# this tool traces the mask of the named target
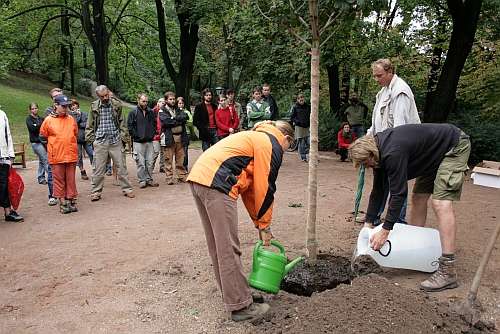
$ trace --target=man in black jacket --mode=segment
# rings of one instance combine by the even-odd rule
[[[164,94],[165,100],[165,104],[159,114],[161,125],[164,148],[165,166],[166,181],[168,185],[172,185],[176,183],[176,181],[185,182],[187,175],[187,171],[184,165],[185,152],[184,148],[188,146],[189,140],[186,129],[186,124],[189,116],[182,110],[176,107],[176,97],[174,92],[169,91]]]
[[[471,147],[469,137],[458,128],[450,124],[410,124],[388,129],[373,136],[367,135],[355,141],[349,148],[350,153],[355,166],[361,165],[374,168],[374,180],[366,217],[366,225],[370,226],[377,217],[378,210],[383,199],[383,183],[386,176],[389,181],[391,197],[387,214],[382,229],[371,237],[370,242],[373,249],[378,250],[382,247],[399,216],[404,201],[407,195],[407,181],[416,178],[413,190],[411,211],[409,223],[416,226],[425,226],[428,200],[432,193],[432,205],[438,221],[442,251],[442,255],[439,259],[439,269],[419,286],[426,291],[439,291],[458,287],[454,263],[455,257],[456,224],[452,202],[459,201]]]
[[[217,105],[212,102],[212,93],[209,88],[205,88],[202,92],[202,101],[195,108],[193,118],[193,123],[197,128],[199,132],[199,137],[202,141],[202,150],[204,151],[214,144],[218,142],[217,131],[217,127],[216,123],[215,114],[217,109]]]
[[[295,127],[295,136],[298,141],[298,152],[300,157],[303,162],[308,162],[309,146],[309,140],[310,112],[311,112],[309,104],[305,102],[305,96],[302,94],[298,94],[296,103],[292,108],[292,112],[290,118],[291,122]]]
[[[144,188],[148,186],[154,187],[158,187],[158,183],[154,182],[152,176],[154,167],[153,162],[154,149],[153,146],[153,139],[156,133],[156,118],[153,112],[148,106],[148,97],[145,93],[138,94],[138,104],[128,116],[128,127],[129,133],[133,141],[133,154],[137,167],[137,173],[140,188]]]
[[[264,83],[262,87],[262,99],[269,104],[271,113],[271,120],[277,120],[279,117],[279,112],[277,104],[274,98],[271,94],[271,88],[269,84],[268,83]]]

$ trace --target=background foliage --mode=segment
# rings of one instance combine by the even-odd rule
[[[356,91],[371,111],[378,87],[371,77],[370,62],[382,57],[393,59],[399,75],[409,83],[413,90],[420,110],[424,108],[433,51],[439,46],[445,59],[452,26],[446,1],[414,0],[324,1],[320,15],[328,16],[331,11],[343,9],[329,30],[331,37],[322,49],[320,121],[320,148],[333,149],[336,145],[336,134],[348,94]],[[248,98],[252,87],[265,82],[270,83],[282,116],[286,116],[298,91],[308,95],[310,74],[308,48],[288,31],[301,24],[293,20],[286,1],[267,2],[244,0],[183,1],[164,0],[167,43],[174,66],[178,66],[181,43],[180,28],[177,14],[181,10],[191,11],[190,20],[199,24],[198,43],[193,71],[191,97],[195,100],[204,87],[234,87],[243,103]],[[50,19],[62,13],[61,7],[46,7],[12,18],[15,14],[41,5],[37,0],[2,0],[0,4],[0,79],[4,85],[19,72],[40,76],[71,91],[70,69],[63,49],[72,47],[74,58],[75,95],[90,95],[96,77],[93,51],[78,17],[69,17],[69,35],[63,35],[60,18]],[[491,159],[500,161],[500,145],[496,144],[500,136],[500,71],[497,60],[500,43],[499,0],[483,0],[475,41],[460,79],[455,110],[450,114],[449,121],[462,127],[473,139],[474,151],[471,160]],[[109,86],[123,99],[134,104],[136,93],[147,92],[154,101],[167,90],[175,90],[175,85],[167,74],[160,51],[155,1],[105,0],[103,9],[108,23],[114,22],[124,7],[120,22],[111,36],[109,51]],[[42,5],[65,5],[77,12],[81,12],[83,0],[50,0]],[[0,105],[10,114],[25,114],[26,110],[7,100],[4,93],[0,98]],[[275,15],[267,18],[258,10],[270,5],[284,7]],[[338,69],[338,77],[334,78],[340,89],[332,88],[331,69]],[[294,0],[297,9],[303,16],[308,8]],[[332,107],[331,99],[336,93],[341,102],[338,107]],[[8,98],[19,98],[19,92],[11,93]]]

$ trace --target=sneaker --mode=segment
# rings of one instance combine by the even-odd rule
[[[90,195],[90,198],[92,202],[99,201],[101,198],[101,194],[99,193],[94,193]]]
[[[236,322],[250,320],[250,321],[258,319],[265,315],[270,309],[269,305],[265,303],[258,304],[252,303],[251,305],[241,310],[231,312],[231,319]]]
[[[161,173],[165,173],[165,169],[162,167],[160,167],[159,172]]]
[[[440,257],[438,270],[426,280],[420,284],[420,289],[427,292],[436,292],[448,289],[458,288],[457,277],[454,264],[455,260],[450,260],[444,257]]]
[[[37,182],[41,185],[47,185],[47,181],[46,180],[42,180]]]
[[[16,222],[23,222],[24,220],[24,218],[18,214],[17,213],[17,212],[13,210],[12,209],[8,215],[5,215],[5,221]]]
[[[153,181],[149,181],[148,183],[147,181],[147,186],[152,187],[159,187],[159,184]]]
[[[131,198],[135,198],[135,193],[134,195],[133,191],[128,191],[130,192],[125,192],[122,194],[126,197]]]
[[[175,183],[173,179],[174,178],[169,178],[166,180],[167,184],[167,185],[171,185],[175,184]]]
[[[105,174],[107,176],[112,176],[112,170],[107,170]]]
[[[49,197],[48,204],[49,206],[53,206],[57,205],[58,201],[56,198],[52,197],[50,199]]]
[[[142,182],[139,184],[139,188],[143,189],[147,187],[147,183],[146,182]]]
[[[87,175],[85,170],[82,170],[81,172],[81,176],[82,180],[88,180],[89,178]]]

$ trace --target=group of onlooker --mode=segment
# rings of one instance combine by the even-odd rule
[[[269,84],[264,84],[263,87],[257,86],[252,90],[252,100],[246,106],[245,111],[240,103],[235,101],[235,90],[229,89],[219,95],[216,104],[213,100],[213,95],[210,89],[204,89],[201,93],[202,101],[195,106],[193,116],[193,124],[198,130],[198,135],[202,143],[203,152],[222,139],[243,129],[252,128],[256,122],[264,120],[276,120],[279,116],[277,104],[270,92],[270,88]]]

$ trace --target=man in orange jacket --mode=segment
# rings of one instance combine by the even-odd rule
[[[253,131],[239,132],[212,146],[201,155],[193,166],[188,178],[204,230],[218,286],[221,291],[225,306],[233,321],[252,320],[264,315],[269,309],[269,305],[263,303],[255,304],[241,264],[239,242],[237,231],[237,198],[241,194],[243,202],[265,245],[269,245],[272,235],[270,228],[276,180],[282,161],[283,152],[287,149],[293,137],[293,130],[287,122],[279,121],[265,121],[255,125]]]

